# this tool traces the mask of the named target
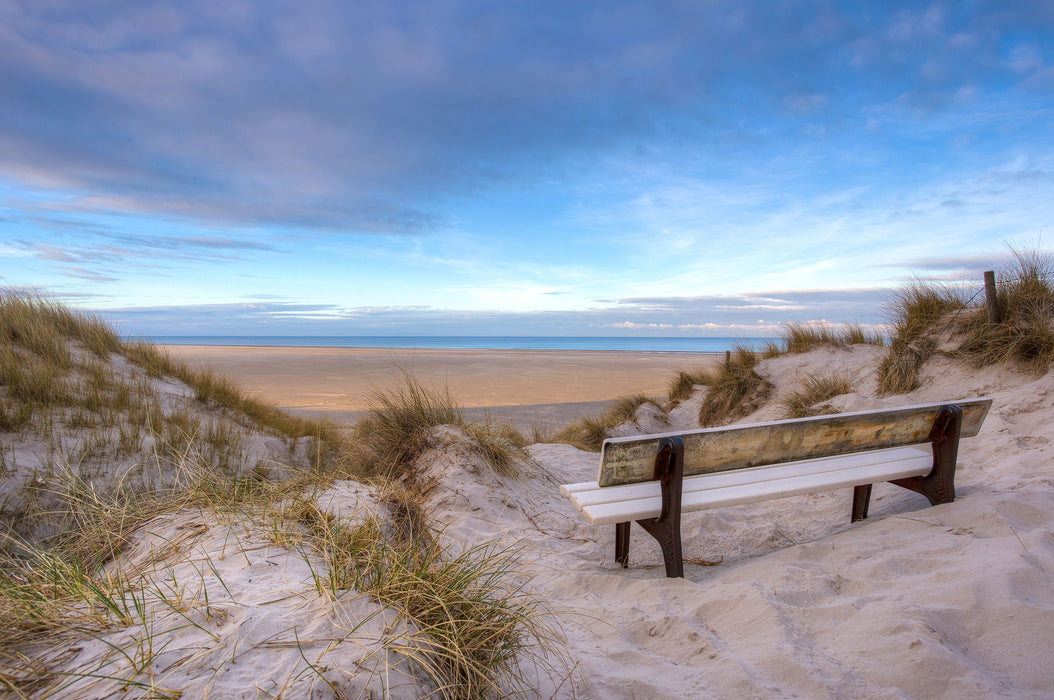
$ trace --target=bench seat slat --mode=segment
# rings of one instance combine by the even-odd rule
[[[569,497],[574,493],[581,491],[599,488],[597,480],[570,484],[566,484],[559,487],[561,494]]]
[[[709,483],[727,474],[712,474],[683,480],[685,489],[682,499],[682,510],[686,512],[710,508],[737,505],[758,500],[804,494],[927,474],[932,467],[932,455],[914,448],[901,448],[897,450],[883,450],[876,461],[861,463],[859,459],[847,465],[848,458],[812,460],[778,466],[788,472],[797,472],[772,479],[772,468],[759,468],[765,479],[757,479],[755,470],[740,470],[727,475],[743,476],[745,472],[755,472],[749,480],[713,487]],[[654,486],[654,495],[579,506],[588,521],[597,526],[654,517],[661,513],[661,497],[657,482],[648,484],[599,489],[604,492],[648,486]],[[889,459],[888,452],[901,452],[893,459]],[[586,491],[577,493],[577,498],[584,498]]]
[[[687,492],[741,485],[817,473],[823,473],[856,467],[866,466],[917,458],[921,455],[932,460],[931,450],[912,447],[897,448],[749,468],[734,471],[705,474],[684,478],[682,491]],[[600,488],[596,482],[569,485],[579,487],[565,493],[578,508],[609,502],[615,502],[661,496],[661,488],[658,482],[654,481],[622,486]]]

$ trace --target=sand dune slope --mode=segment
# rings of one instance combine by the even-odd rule
[[[1039,378],[1003,368],[976,370],[942,359],[929,364],[921,388],[905,396],[877,397],[874,379],[879,350],[860,347],[784,356],[761,363],[759,369],[777,388],[773,399],[744,422],[782,417],[779,401],[807,372],[845,372],[854,390],[829,401],[836,409],[849,410],[990,395],[994,406],[979,436],[961,445],[957,502],[930,508],[922,497],[886,484],[876,486],[868,521],[849,524],[850,490],[687,515],[684,522],[685,579],[665,579],[658,547],[635,525],[628,570],[613,562],[613,528],[592,528],[558,491],[558,484],[594,478],[598,457],[566,445],[536,444],[528,449],[535,464],[514,479],[490,472],[464,435],[454,428],[437,428],[417,466],[431,523],[452,554],[487,541],[520,548],[520,572],[530,590],[543,599],[567,656],[522,660],[523,695],[560,698],[753,697],[981,698],[1054,696],[1054,480],[1051,443],[1054,414],[1054,373]],[[390,609],[352,591],[328,592],[319,586],[327,565],[310,547],[285,544],[261,521],[194,510],[156,517],[134,533],[112,570],[143,572],[141,618],[150,635],[130,637],[135,621],[112,625],[88,638],[26,652],[52,672],[48,686],[81,697],[132,697],[168,688],[187,697],[425,697],[436,687],[409,658],[413,630]],[[373,491],[348,480],[308,495],[321,511],[346,520],[385,510]],[[698,396],[671,414],[674,425],[689,424]]]
[[[559,613],[575,661],[575,691],[584,697],[995,697],[1049,697],[1054,691],[1054,671],[1048,661],[1054,642],[1054,474],[1050,441],[1054,419],[1054,374],[1038,378],[1001,368],[976,370],[941,360],[929,366],[922,388],[905,396],[874,397],[875,349],[819,350],[766,361],[759,369],[784,393],[803,372],[843,369],[854,378],[854,392],[832,402],[846,410],[988,395],[996,401],[980,436],[962,443],[957,502],[932,508],[919,496],[890,485],[877,485],[868,521],[849,524],[850,490],[687,515],[684,524],[686,575],[684,580],[665,580],[657,546],[634,525],[630,569],[621,571],[612,561],[613,528],[591,528],[556,490],[556,484],[593,478],[598,457],[562,445],[534,445],[530,453],[550,475],[500,483],[492,476],[484,480],[457,450],[435,451],[428,467],[438,482],[428,501],[447,538],[466,540],[499,536],[524,541],[534,585]],[[774,402],[743,421],[777,418],[780,411]],[[571,697],[571,687],[543,686],[539,693]]]

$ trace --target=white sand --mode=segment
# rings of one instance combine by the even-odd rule
[[[803,371],[843,368],[853,376],[855,392],[832,402],[848,410],[990,395],[995,404],[980,434],[960,445],[957,502],[930,508],[923,497],[887,484],[876,485],[869,520],[850,525],[851,490],[686,515],[684,523],[685,579],[665,579],[658,547],[635,525],[628,570],[613,563],[613,527],[592,528],[558,491],[558,484],[595,478],[598,456],[561,445],[531,446],[538,468],[520,480],[497,478],[469,451],[456,431],[439,430],[420,466],[436,481],[425,501],[444,541],[457,548],[497,539],[525,547],[522,567],[534,591],[545,598],[572,660],[565,679],[527,661],[526,672],[540,697],[633,698],[672,697],[780,697],[969,698],[1054,697],[1054,471],[1050,441],[1054,431],[1054,373],[1038,379],[1001,368],[974,370],[939,359],[926,368],[924,386],[908,395],[875,398],[876,349],[859,347],[851,351],[821,350],[764,362],[759,370],[785,392]],[[430,687],[390,643],[407,635],[387,609],[352,593],[319,596],[313,580],[322,562],[275,546],[249,522],[208,520],[192,513],[161,517],[144,528],[120,565],[138,564],[189,589],[208,590],[210,608],[177,612],[159,605],[149,609],[157,653],[136,680],[182,690],[185,697],[340,697],[417,696]],[[135,647],[122,627],[98,637],[44,653],[62,669],[81,673],[109,657],[107,672],[126,677]],[[377,506],[369,491],[346,481],[317,498],[328,510],[346,515]],[[78,679],[67,694],[82,697],[137,697],[142,690],[95,679]],[[772,403],[744,421],[780,417]],[[691,407],[672,412],[671,424],[691,422]]]
[[[465,461],[434,456],[439,484],[430,502],[448,537],[468,541],[500,533],[528,544],[535,586],[560,613],[577,668],[577,692],[583,697],[1050,697],[1054,692],[1054,670],[1048,660],[1054,645],[1054,466],[1051,462],[1054,374],[1037,379],[1003,369],[974,370],[938,360],[929,367],[923,387],[908,395],[874,399],[875,350],[861,347],[851,351],[819,350],[762,363],[761,372],[786,391],[800,372],[844,368],[852,374],[857,392],[834,401],[849,410],[981,396],[993,396],[995,405],[979,436],[961,443],[957,502],[930,508],[923,497],[888,484],[876,485],[868,521],[850,525],[851,490],[686,515],[683,527],[686,559],[722,561],[717,567],[687,563],[685,580],[665,579],[658,545],[634,525],[628,571],[613,562],[613,527],[593,528],[541,477],[520,485],[480,484],[479,476],[463,472]],[[537,445],[531,454],[562,483],[595,478],[597,456],[559,445]],[[778,418],[778,408],[769,405],[743,422]]]

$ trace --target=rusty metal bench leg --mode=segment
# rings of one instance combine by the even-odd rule
[[[854,494],[851,519],[853,523],[867,518],[869,504],[872,488],[871,484],[859,485],[854,488]]]
[[[625,569],[628,565],[628,556],[630,536],[630,530],[631,522],[627,521],[626,522],[616,523],[615,560]]]
[[[680,437],[662,438],[655,463],[655,478],[660,481],[662,492],[662,510],[659,517],[636,521],[658,541],[662,549],[667,577],[683,578],[683,561],[680,525],[681,521],[681,507],[684,447]],[[628,534],[626,540],[628,546]]]
[[[889,482],[926,496],[932,505],[954,502],[955,496],[954,477],[962,419],[962,411],[959,406],[953,404],[942,407],[934,422],[930,435],[934,459],[933,469],[926,477],[910,477]]]

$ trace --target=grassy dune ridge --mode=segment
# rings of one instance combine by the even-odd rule
[[[834,349],[865,345],[886,348],[876,374],[880,394],[889,396],[909,392],[919,387],[921,370],[928,360],[941,355],[981,367],[1001,363],[1036,375],[1046,373],[1054,362],[1054,261],[1037,251],[1013,251],[1013,262],[998,272],[997,296],[1000,316],[996,324],[989,321],[983,297],[976,294],[968,298],[961,287],[916,279],[908,281],[886,305],[889,338],[854,324],[841,325],[786,323],[780,341],[770,341],[759,350],[737,346],[725,361],[694,370],[683,370],[671,379],[665,399],[637,396],[621,398],[606,414],[595,418],[585,418],[565,428],[553,438],[595,452],[619,424],[632,419],[636,408],[648,402],[668,412],[691,397],[699,387],[705,392],[698,414],[698,424],[703,427],[724,425],[746,415],[771,398],[771,385],[755,369],[761,361],[825,347]],[[853,390],[850,378],[836,374],[813,374],[801,378],[799,388],[780,398],[786,418],[802,417],[832,410],[823,402]]]
[[[175,611],[181,623],[205,634],[207,644],[220,641],[205,571],[191,594],[181,582],[159,583],[156,566],[174,567],[187,552],[173,545],[150,569],[130,568],[122,556],[160,516],[235,523],[269,532],[268,539],[306,562],[320,557],[326,568],[316,580],[316,594],[326,599],[353,589],[396,611],[408,624],[385,644],[411,660],[423,680],[442,698],[498,695],[523,684],[517,673],[519,659],[537,652],[548,657],[557,634],[546,627],[539,603],[517,581],[518,554],[499,544],[450,554],[429,529],[414,492],[413,463],[431,428],[444,424],[457,425],[497,473],[512,475],[525,460],[522,438],[506,428],[466,421],[446,393],[426,390],[408,376],[404,385],[377,396],[375,410],[355,429],[293,417],[243,392],[230,380],[176,361],[154,345],[123,341],[104,322],[45,299],[6,294],[0,296],[0,447],[0,614],[8,623],[0,634],[0,687],[17,696],[61,695],[85,679],[168,698],[179,694],[153,678],[159,620]],[[352,526],[320,510],[311,499],[340,478],[361,479],[381,501],[372,524]],[[121,632],[132,640],[112,647],[105,661],[70,676],[30,650],[111,637]],[[332,678],[308,662],[310,681],[332,686]],[[127,662],[124,672],[109,671],[115,659]],[[213,577],[230,593],[210,559]]]

